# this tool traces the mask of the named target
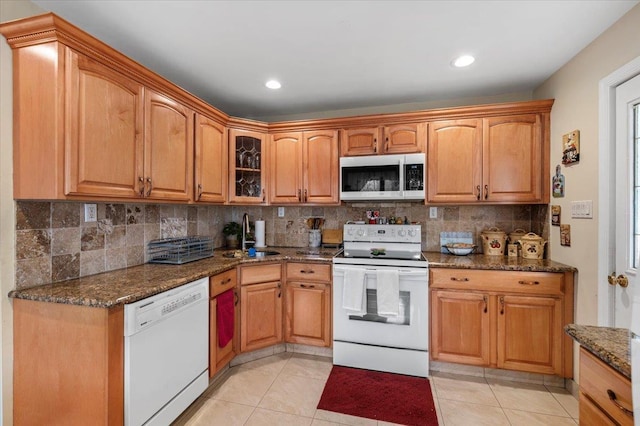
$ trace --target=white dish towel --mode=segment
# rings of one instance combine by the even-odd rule
[[[365,273],[364,269],[349,268],[345,268],[344,276],[343,291],[342,307],[347,310],[351,311],[355,314],[366,314],[366,294]]]
[[[399,276],[397,270],[377,270],[377,305],[378,315],[391,317],[399,315]]]

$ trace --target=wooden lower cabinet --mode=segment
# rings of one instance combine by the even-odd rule
[[[488,271],[430,268],[431,320],[431,358],[438,361],[451,362],[568,377],[572,377],[572,343],[566,340],[562,328],[573,320],[573,274],[505,271]]]
[[[235,357],[239,352],[239,330],[240,310],[238,309],[239,297],[237,286],[237,277],[236,270],[234,269],[210,277],[210,329],[209,352],[209,377],[211,378]],[[233,290],[234,294],[234,337],[223,347],[219,346],[218,335],[217,310],[218,310],[218,296],[229,290]]]
[[[14,331],[13,420],[15,425],[41,425],[50,424],[79,425],[122,425],[124,421],[124,310],[122,305],[110,309],[13,299]]]
[[[490,365],[490,325],[488,307],[489,300],[488,296],[480,293],[470,293],[441,290],[433,290],[431,294],[432,341],[431,346],[432,358],[442,361],[462,363],[472,365]]]
[[[632,398],[631,381],[606,364],[586,349],[580,348],[580,389],[579,412],[580,425],[615,425],[630,426],[634,425]]]
[[[283,342],[282,318],[283,285],[281,279],[281,263],[240,267],[241,301],[241,352],[250,351]]]
[[[289,262],[286,266],[286,274],[285,325],[284,329],[286,342],[326,347],[331,347],[331,265],[326,265]]]

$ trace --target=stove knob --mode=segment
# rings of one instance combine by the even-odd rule
[[[361,237],[364,236],[365,232],[363,229],[358,229],[357,231],[357,235]]]
[[[404,229],[400,229],[398,232],[398,236],[402,237],[406,235],[406,231]]]
[[[416,230],[414,229],[409,229],[408,233],[410,237],[411,236],[412,237],[416,235]]]
[[[348,228],[347,231],[347,235],[352,236],[354,232],[355,231],[351,228]]]

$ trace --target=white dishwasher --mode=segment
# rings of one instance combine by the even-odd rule
[[[199,280],[124,306],[125,329],[124,334],[124,413],[126,426],[151,425],[167,425],[183,412],[208,386],[209,282],[207,277]]]

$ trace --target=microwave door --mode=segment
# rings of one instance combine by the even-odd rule
[[[404,175],[401,156],[385,156],[388,158],[373,158],[363,157],[341,158],[340,191],[341,200],[402,199],[401,187]]]

